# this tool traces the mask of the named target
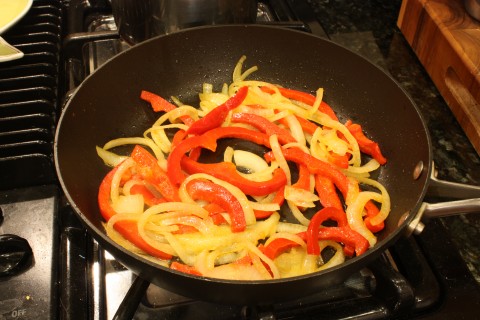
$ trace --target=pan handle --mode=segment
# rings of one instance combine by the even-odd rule
[[[429,180],[429,184],[426,196],[428,198],[458,199],[457,200],[434,203],[423,202],[414,218],[408,225],[406,229],[406,235],[409,236],[413,233],[418,235],[423,231],[425,222],[432,218],[436,218],[462,214],[480,212],[480,186],[469,185],[441,180],[437,178],[437,172],[432,161],[432,168]],[[414,173],[414,178],[418,178],[424,170],[423,162],[419,162]],[[405,218],[410,214],[407,212]]]
[[[480,198],[480,186],[471,185],[440,180],[436,176],[436,171],[434,165],[430,177],[429,186],[427,192],[427,196],[430,197],[444,198],[457,199]]]
[[[453,182],[438,179],[437,176],[438,172],[436,169],[435,164],[432,160],[431,167],[430,176],[427,178],[428,186],[425,197],[427,198],[442,199],[459,199],[480,198],[480,186]],[[413,174],[413,179],[415,180],[419,179],[422,174],[426,171],[426,167],[423,161],[419,161],[415,167]]]
[[[407,236],[413,233],[418,235],[422,232],[425,226],[424,223],[425,222],[432,218],[437,218],[444,217],[461,214],[472,213],[476,213],[480,212],[480,198],[473,198],[475,199],[470,199],[450,201],[437,203],[433,204],[425,202],[423,202],[415,217],[409,224],[407,227]]]
[[[427,191],[427,197],[450,199],[455,199],[455,201],[449,201],[436,203],[434,204],[426,202],[424,203],[419,211],[422,220],[426,220],[432,218],[442,217],[467,213],[480,212],[480,186],[471,185],[446,181],[438,179],[434,163],[431,164],[433,169],[431,172],[428,190]]]
[[[406,231],[406,235],[419,234],[423,231],[424,226],[424,222],[431,218],[436,218],[462,214],[480,212],[480,186],[470,185],[440,180],[436,178],[437,172],[432,161],[432,168],[429,180],[429,184],[426,197],[449,199],[463,199],[436,203],[435,204],[424,202],[416,214],[414,218],[408,225]],[[419,162],[414,172],[414,178],[418,178],[424,170],[423,162]],[[409,213],[405,213],[405,217],[409,215]]]
[[[422,207],[424,207],[423,213],[422,220],[427,220],[433,218],[443,217],[461,214],[470,213],[480,212],[480,198],[472,198],[474,199],[457,200],[453,201],[443,202],[433,204],[429,203],[424,203]]]

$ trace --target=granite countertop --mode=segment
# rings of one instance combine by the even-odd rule
[[[385,70],[407,91],[417,105],[427,124],[432,140],[433,158],[438,174],[438,179],[480,186],[480,158],[468,139],[451,111],[396,25],[397,19],[402,0],[383,1],[379,0],[368,1],[362,0],[308,0],[318,20],[330,39],[358,53]],[[480,213],[472,213],[443,218],[440,218],[477,281],[480,281]]]

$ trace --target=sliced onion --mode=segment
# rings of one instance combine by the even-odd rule
[[[96,150],[99,157],[103,160],[105,164],[111,167],[116,167],[116,166],[127,158],[127,156],[124,156],[118,155],[112,152],[96,146]]]
[[[286,185],[284,191],[285,199],[299,207],[309,208],[316,207],[314,202],[319,201],[319,197],[315,194],[309,191],[299,188]]]
[[[107,150],[116,147],[123,145],[139,145],[137,144],[148,146],[154,153],[158,160],[159,159],[164,159],[164,155],[161,151],[160,149],[151,139],[139,137],[132,137],[130,138],[120,138],[112,140],[108,142],[104,145],[103,149]]]
[[[346,126],[337,121],[331,119],[328,115],[321,113],[316,113],[311,116],[310,120],[337,131],[341,133],[348,142],[350,148],[349,152],[351,153],[351,157],[350,162],[355,166],[360,166],[361,162],[361,156],[359,147],[357,141],[346,127]]]
[[[353,202],[348,206],[346,210],[347,218],[349,224],[351,228],[359,233],[369,241],[371,248],[375,245],[377,240],[375,236],[366,226],[363,220],[363,213],[365,205],[369,200],[374,200],[378,202],[382,202],[382,196],[377,193],[368,191],[360,192]]]
[[[357,167],[349,166],[347,170],[341,170],[347,175],[363,178],[361,177],[368,177],[370,172],[372,172],[376,170],[380,167],[380,164],[375,159],[371,159],[371,160],[362,166]]]
[[[279,233],[290,233],[295,234],[303,232],[307,230],[307,226],[295,223],[279,222],[279,224],[277,226],[276,232]]]
[[[273,261],[264,254],[254,245],[248,242],[247,241],[246,246],[249,250],[260,258],[263,262],[267,264],[273,276],[273,279],[278,279],[280,276],[280,274],[277,267],[276,266]]]
[[[201,100],[201,106],[203,108],[201,109],[211,110],[217,106],[218,106],[226,102],[229,98],[229,96],[221,93],[200,93],[199,96]],[[204,109],[202,106],[206,106]]]
[[[120,233],[113,228],[113,224],[110,225],[106,224],[104,225],[106,232],[107,236],[113,240],[113,241],[121,246],[127,250],[136,254],[147,255],[144,251],[140,249],[129,241],[124,238]]]
[[[233,163],[234,152],[235,150],[231,147],[227,147],[224,152],[224,157],[223,161],[225,162],[229,162]]]
[[[272,212],[280,210],[280,205],[276,203],[261,203],[253,201],[249,202],[254,210],[267,211]]]
[[[308,110],[308,114],[311,115],[312,115],[317,112],[323,99],[323,95],[324,91],[323,88],[319,88],[316,92],[316,98],[314,103],[310,109]]]
[[[125,172],[135,165],[135,163],[132,158],[128,158],[118,166],[116,171],[112,179],[110,194],[110,199],[112,203],[116,202],[120,194],[120,183],[121,179]]]
[[[152,127],[144,133],[145,135],[150,134],[151,138],[161,150],[164,153],[169,153],[171,150],[171,143],[166,133],[164,128],[160,127]]]
[[[167,225],[167,226],[172,225],[179,224],[193,227],[197,229],[201,234],[208,235],[214,231],[212,231],[214,227],[212,221],[208,219],[202,219],[196,216],[188,215],[183,215],[168,219],[161,219],[162,224]]]
[[[298,120],[294,115],[289,115],[284,119],[286,119],[292,135],[298,143],[302,145],[306,145],[306,141],[304,133],[299,121]]]
[[[271,135],[269,139],[270,145],[276,161],[277,161],[279,166],[284,172],[286,176],[287,180],[287,185],[291,185],[291,175],[289,167],[287,162],[282,152],[280,144],[279,144],[277,135],[273,134],[275,135]]]
[[[324,130],[323,129],[322,134],[320,137],[320,142],[325,146],[327,151],[330,151],[338,155],[343,156],[348,152],[349,152],[349,147],[346,141],[340,138],[335,130]]]
[[[271,117],[275,116],[275,111],[272,109],[261,108],[257,108],[246,105],[240,105],[236,110],[237,112],[242,113],[246,113],[255,114],[261,116],[270,120]]]
[[[329,162],[328,161],[327,156],[328,151],[327,153],[326,147],[321,143],[321,137],[323,130],[323,129],[319,127],[315,131],[311,138],[310,145],[310,151],[311,155],[318,159]]]
[[[391,209],[391,202],[389,194],[385,187],[380,183],[378,181],[366,178],[358,178],[359,182],[373,186],[378,189],[381,193],[381,200],[376,200],[377,202],[381,202],[381,206],[379,214],[378,214],[370,220],[372,225],[376,225],[380,223],[386,219]]]
[[[233,154],[233,158],[237,166],[242,167],[247,169],[253,173],[266,170],[270,167],[268,164],[263,158],[252,152],[241,150],[234,150]]]
[[[287,203],[293,215],[302,225],[307,226],[310,222],[310,220],[305,217],[303,213],[299,210],[298,206],[297,206],[292,202],[287,200]]]
[[[138,214],[141,214],[144,209],[144,201],[143,196],[139,194],[133,195],[121,195],[112,203],[112,207],[116,213]]]
[[[327,269],[340,264],[344,262],[345,261],[345,257],[342,246],[338,243],[333,241],[326,240],[321,242],[322,243],[320,247],[324,248],[328,247],[332,247],[335,251],[335,253],[333,257],[332,257],[325,263],[317,269],[318,271],[322,270]]]
[[[214,268],[214,269],[207,271],[204,275],[208,277],[232,280],[246,281],[247,280],[251,281],[258,280],[265,280],[261,273],[252,265],[247,265],[231,263],[231,264],[222,265]]]
[[[262,279],[272,279],[272,276],[267,268],[260,258],[260,257],[254,254],[250,253],[249,255],[251,258],[253,267],[258,271],[261,276]]]
[[[307,272],[305,262],[309,259],[305,249],[302,247],[295,247],[286,252],[285,252],[276,257],[274,261],[279,270],[280,274],[282,278],[298,276],[308,273],[315,272],[316,263],[314,258],[312,266]]]
[[[177,123],[179,118],[186,115],[191,117],[195,120],[198,119],[198,109],[187,105],[183,105],[165,113],[160,117],[156,121],[153,125],[153,127],[158,126],[164,125],[167,121],[181,129],[185,129],[187,127],[181,123]]]
[[[257,66],[254,66],[250,68],[243,72],[242,73],[243,64],[246,59],[246,56],[242,56],[237,63],[234,69],[232,79],[234,83],[240,81],[244,80],[247,77],[252,73],[258,70]]]

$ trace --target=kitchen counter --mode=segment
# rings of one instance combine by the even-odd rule
[[[418,107],[426,122],[432,138],[433,157],[438,173],[438,179],[480,186],[480,158],[444,100],[398,28],[396,24],[401,4],[400,0],[385,1],[377,0],[372,1],[356,0],[308,0],[316,16],[330,39],[365,57],[389,73],[410,95]],[[458,248],[477,281],[480,281],[480,212],[439,219],[450,232],[452,240]]]

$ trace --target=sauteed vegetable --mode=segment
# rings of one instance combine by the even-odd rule
[[[154,111],[160,112],[158,120],[140,137],[119,138],[108,142],[96,151],[106,164],[113,167],[99,187],[98,201],[108,235],[125,248],[175,270],[200,276],[241,280],[275,279],[307,274],[343,263],[349,257],[361,255],[376,243],[375,233],[382,230],[390,209],[390,200],[387,190],[370,175],[387,162],[378,145],[364,134],[361,126],[349,120],[342,124],[332,108],[323,101],[323,89],[318,89],[314,95],[262,81],[246,80],[258,67],[242,70],[246,58],[242,57],[234,68],[231,85],[224,84],[220,92],[215,92],[211,84],[203,84],[198,107],[183,104],[178,98],[171,97],[173,103],[151,92],[141,91],[140,98],[150,104]],[[131,153],[125,157],[110,150],[123,145],[132,145]]]

